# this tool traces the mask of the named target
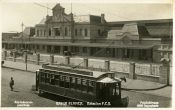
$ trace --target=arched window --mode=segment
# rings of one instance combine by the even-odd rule
[[[65,36],[69,35],[68,34],[68,31],[66,26],[65,28]]]
[[[87,36],[88,34],[88,32],[86,28],[84,31],[84,35]]]
[[[101,30],[99,28],[98,30],[98,36],[102,35],[101,34]]]
[[[60,36],[60,32],[59,28],[54,28],[55,34],[55,36]]]
[[[80,35],[82,36],[83,35],[82,30],[81,28],[80,30]]]
[[[51,36],[51,29],[49,29],[49,36]]]
[[[37,30],[37,36],[39,36],[39,30]]]

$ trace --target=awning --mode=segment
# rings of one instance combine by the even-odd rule
[[[92,47],[107,48],[119,48],[134,49],[149,49],[153,48],[155,44],[150,45],[138,44],[116,44],[100,43],[84,43],[86,42],[82,43],[78,43],[64,42],[58,42],[52,41],[54,42],[48,41],[30,41],[32,42],[27,42],[25,43],[24,41],[24,44],[32,44],[41,45],[45,45],[60,46],[70,46],[85,47]],[[4,43],[21,43],[21,41],[1,41]]]
[[[112,78],[108,77],[104,77],[106,78],[103,78],[99,80],[97,80],[97,82],[106,83],[114,83],[121,82],[121,80],[117,78],[117,79]]]
[[[116,44],[112,45],[103,43],[77,43],[63,42],[33,42],[32,44],[50,45],[61,46],[71,46],[86,47],[94,47],[109,48],[120,48],[135,49],[149,49],[154,47],[154,45],[150,45],[136,44],[131,45],[123,44]]]

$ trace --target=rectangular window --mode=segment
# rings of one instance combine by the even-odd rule
[[[82,29],[80,29],[80,35],[83,36]]]
[[[77,89],[80,90],[81,90],[81,79],[79,78],[77,78]]]
[[[39,50],[39,45],[37,45],[37,50]]]
[[[69,88],[70,86],[70,78],[67,76],[65,76],[65,88]]]
[[[46,83],[50,84],[50,74],[46,74]]]
[[[55,36],[60,36],[60,32],[59,28],[54,28]]]
[[[83,47],[83,53],[87,53],[87,47]]]
[[[55,85],[59,86],[60,76],[61,75],[55,75]]]
[[[74,77],[72,77],[71,85],[73,85],[71,87],[75,89],[76,89],[76,78]]]
[[[55,77],[52,73],[50,76],[50,83],[51,85],[55,85]]]
[[[64,87],[65,83],[64,85],[65,81],[65,76],[60,76],[60,86],[63,87]]]
[[[89,81],[89,84],[88,91],[91,93],[95,92],[94,91],[95,82],[93,81]]]
[[[42,47],[43,51],[45,49],[45,45],[43,45]]]
[[[84,35],[87,36],[88,36],[88,30],[86,28],[84,31]]]
[[[43,72],[41,72],[41,77],[40,75],[41,79],[40,82],[45,83],[45,76]]]

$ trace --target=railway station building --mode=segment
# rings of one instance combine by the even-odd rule
[[[166,57],[171,59],[172,55],[172,29],[173,23],[172,19],[159,19],[149,20],[127,21],[120,21],[110,22],[105,19],[105,14],[102,13],[100,16],[94,15],[87,15],[77,16],[72,13],[68,14],[65,13],[65,9],[58,3],[52,10],[54,15],[50,16],[48,15],[37,24],[33,27],[29,27],[25,28],[23,32],[19,33],[11,37],[6,37],[9,35],[4,33],[2,36],[2,48],[7,49],[17,49],[15,50],[25,49],[30,50],[35,52],[44,53],[64,55],[69,51],[72,55],[90,57],[104,57],[125,60],[143,61],[156,62],[160,62],[162,57]]]

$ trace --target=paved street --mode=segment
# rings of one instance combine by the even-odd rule
[[[47,106],[53,107],[51,106],[55,107],[56,105],[56,101],[41,97],[39,97],[36,93],[32,91],[32,85],[34,85],[35,81],[35,74],[33,73],[22,71],[12,69],[2,68],[2,99],[1,103],[3,107],[15,107],[18,105],[14,103],[16,102],[14,101],[32,101],[33,103],[29,105],[34,107],[38,106],[39,107],[49,107]],[[9,84],[10,79],[11,75],[13,77],[15,82],[14,91],[10,91]]]
[[[48,95],[47,93],[44,97],[40,97],[33,91],[32,90],[32,85],[36,84],[35,83],[35,75],[34,73],[17,70],[6,68],[2,68],[2,99],[1,103],[3,107],[16,107],[17,105],[15,101],[28,101],[33,102],[29,105],[35,107],[57,107],[56,102],[61,101],[69,101],[65,99],[57,96],[51,95],[49,95],[50,98],[46,98],[48,97]],[[171,98],[153,95],[152,95],[144,93],[129,91],[123,91],[122,94],[124,96],[129,96],[129,107],[136,107],[140,102],[141,101],[148,101],[159,102],[159,107],[169,107],[171,102]],[[11,75],[14,79],[15,81],[14,91],[10,91],[9,84],[10,79]]]

